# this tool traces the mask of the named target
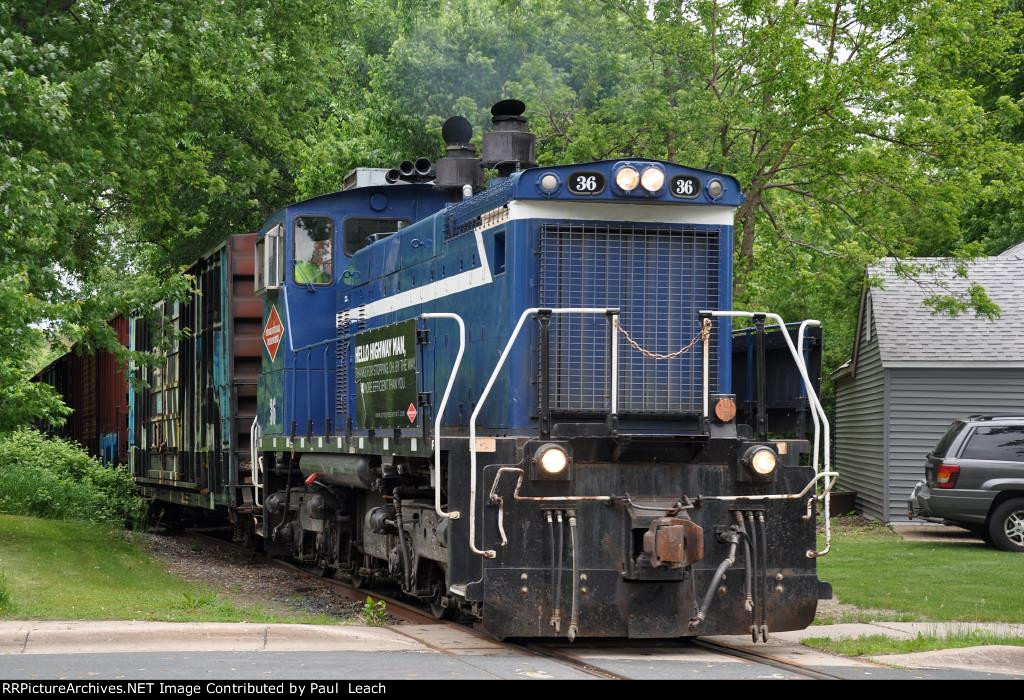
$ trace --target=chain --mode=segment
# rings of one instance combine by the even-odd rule
[[[669,360],[677,358],[690,351],[699,342],[707,342],[710,337],[712,329],[712,322],[710,318],[705,318],[700,331],[688,344],[677,350],[671,353],[665,354],[655,353],[644,348],[636,341],[629,334],[618,322],[618,317],[616,317],[614,323],[617,330],[622,333],[629,344],[637,351],[649,359],[658,360]]]

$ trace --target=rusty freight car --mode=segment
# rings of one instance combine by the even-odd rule
[[[129,388],[125,366],[119,362],[115,354],[107,351],[92,351],[76,344],[64,355],[55,360],[37,374],[35,379],[53,386],[61,395],[65,403],[72,411],[62,426],[41,425],[52,434],[79,443],[91,455],[107,463],[125,464],[128,457],[128,418]],[[119,342],[127,347],[130,320],[118,314],[111,322]]]

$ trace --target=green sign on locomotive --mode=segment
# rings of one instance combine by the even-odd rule
[[[414,319],[357,334],[355,346],[355,376],[357,396],[357,415],[359,424],[371,429],[408,427],[415,424],[417,391],[416,344],[416,324]]]

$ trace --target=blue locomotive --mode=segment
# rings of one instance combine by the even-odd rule
[[[803,323],[796,345],[781,318],[732,312],[733,215],[743,200],[738,181],[726,175],[640,158],[537,168],[522,103],[508,99],[496,105],[480,158],[471,144],[470,123],[455,117],[444,124],[445,157],[404,162],[397,170],[359,169],[347,177],[344,190],[285,207],[265,222],[257,236],[235,237],[198,264],[197,279],[211,289],[188,304],[167,309],[166,322],[195,329],[175,351],[188,357],[167,390],[168,369],[133,399],[132,460],[143,493],[165,504],[230,515],[240,537],[365,587],[385,580],[427,603],[438,617],[471,616],[495,637],[658,637],[750,633],[755,638],[808,625],[827,586],[816,576],[815,511],[828,500],[827,426],[809,376]],[[792,402],[816,424],[813,457],[807,439],[769,439],[765,416],[764,324],[775,320],[798,373]],[[744,397],[734,395],[731,315],[752,317],[758,338]],[[154,330],[141,322],[132,327],[137,348],[147,347]],[[739,422],[737,409],[753,408],[754,428]],[[818,467],[821,428],[825,428],[825,467]]]

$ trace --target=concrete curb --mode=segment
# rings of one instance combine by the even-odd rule
[[[197,651],[410,651],[423,652],[430,651],[427,646],[409,636],[397,633],[388,628],[352,626],[236,623],[174,623],[135,621],[72,621],[0,621],[0,654],[58,654],[112,652]]]
[[[985,646],[858,658],[841,656],[816,650],[802,645],[802,640],[814,637],[826,637],[832,639],[855,639],[861,636],[880,635],[896,639],[913,639],[919,634],[940,636],[975,631],[983,631],[1006,636],[1024,636],[1024,625],[1003,623],[947,622],[934,623],[876,622],[813,626],[801,631],[773,633],[767,644],[753,644],[749,637],[725,636],[708,638],[709,640],[738,650],[767,655],[786,662],[812,667],[853,667],[868,671],[879,666],[899,667],[913,669],[961,669],[981,672],[1024,675],[1024,647],[1000,646]]]
[[[1020,676],[1024,676],[1024,647],[996,645],[949,649],[904,654],[875,656],[870,659],[876,663],[902,668],[919,669],[948,669],[963,668],[978,672],[984,672]]]

